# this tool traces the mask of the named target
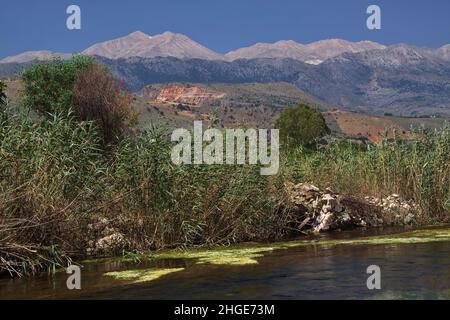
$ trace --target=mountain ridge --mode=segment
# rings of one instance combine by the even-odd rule
[[[135,31],[125,36],[103,42],[95,43],[80,53],[93,56],[100,56],[113,59],[136,57],[146,58],[161,57],[192,58],[211,60],[223,60],[232,61],[240,59],[267,58],[290,58],[314,64],[320,63],[325,60],[345,52],[357,52],[374,49],[385,48],[383,45],[366,40],[355,42],[339,39],[331,39],[321,40],[304,45],[291,40],[281,40],[274,43],[258,43],[249,47],[239,48],[224,54],[218,53],[179,33],[166,32],[152,36],[140,31]],[[47,60],[56,55],[66,58],[71,57],[70,53],[58,53],[46,50],[25,52],[15,56],[10,56],[0,60],[0,63],[8,63],[15,62],[22,63],[37,60]]]
[[[168,31],[163,33],[152,36],[140,31],[136,31],[124,36],[103,42],[95,43],[80,53],[92,56],[100,56],[111,59],[138,57],[144,58],[171,57],[183,59],[198,59],[232,61],[243,59],[268,58],[287,58],[302,61],[309,64],[318,65],[329,59],[348,53],[356,53],[377,50],[383,50],[400,45],[386,46],[373,41],[365,40],[354,42],[341,39],[329,39],[319,40],[305,45],[292,40],[280,40],[273,43],[260,43],[236,49],[224,54],[218,53],[204,46],[185,35]],[[0,60],[0,63],[24,63],[36,60],[40,61],[49,60],[55,56],[67,59],[71,57],[71,53],[61,53],[44,50],[39,51],[27,51],[14,56],[9,56]],[[418,48],[450,62],[450,43],[438,48]]]
[[[386,46],[370,41],[351,42],[346,40],[338,39],[327,39],[314,42],[307,44],[301,44],[291,40],[284,40],[273,43],[258,43],[254,45],[229,52],[225,55],[229,60],[259,58],[292,58],[312,64],[318,64],[328,59],[339,55],[343,53],[349,52],[353,53],[378,49],[385,49]]]
[[[73,54],[64,53],[60,53],[47,50],[39,50],[37,51],[27,51],[17,55],[5,57],[4,59],[0,60],[0,63],[25,63],[30,62],[36,60],[41,61],[45,61],[53,59],[55,57],[59,57],[63,59],[69,59]]]

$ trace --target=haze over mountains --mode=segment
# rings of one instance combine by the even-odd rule
[[[121,38],[96,44],[81,52],[86,55],[90,55],[107,65],[124,81],[131,90],[137,91],[150,84],[174,82],[219,83],[258,83],[285,82],[293,84],[300,89],[330,104],[341,108],[379,114],[389,112],[397,115],[412,116],[430,115],[439,116],[450,116],[450,44],[437,49],[415,47],[404,44],[387,47],[370,41],[353,42],[337,39],[320,41],[305,45],[290,41],[281,41],[271,44],[258,44],[223,54],[216,53],[183,35],[168,32],[153,37],[139,31]],[[12,75],[35,60],[48,60],[55,54],[48,51],[36,51],[0,60],[0,75]],[[63,54],[61,58],[67,58],[71,55]]]

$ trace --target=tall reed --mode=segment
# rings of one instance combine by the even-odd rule
[[[424,222],[449,221],[450,201],[450,131],[448,125],[440,130],[418,132],[416,139],[409,141],[398,140],[386,141],[376,145],[358,146],[341,141],[323,150],[313,151],[302,149],[291,150],[283,155],[280,175],[272,177],[261,176],[258,166],[174,166],[170,159],[171,143],[162,132],[154,129],[138,137],[127,137],[119,143],[105,148],[93,123],[76,121],[65,116],[55,115],[43,121],[30,120],[26,117],[5,114],[1,117],[0,136],[0,269],[19,274],[44,268],[50,269],[70,263],[71,259],[85,257],[98,239],[91,226],[100,220],[108,220],[108,227],[124,236],[122,251],[141,251],[175,247],[219,245],[245,241],[266,241],[282,239],[290,235],[298,222],[294,212],[290,207],[283,185],[286,180],[297,182],[309,182],[357,196],[371,195],[380,197],[395,193],[420,205]]]
[[[340,141],[327,148],[318,152],[311,152],[301,148],[293,151],[286,155],[284,170],[285,174],[295,180],[312,182],[322,187],[331,187],[338,191],[354,195],[384,197],[395,193],[408,200],[412,200],[420,206],[424,222],[448,221],[450,217],[450,129],[447,123],[442,129],[430,130],[421,129],[416,131],[414,140],[388,139],[374,145],[362,146]]]
[[[139,137],[127,138],[117,145],[101,148],[100,140],[93,124],[88,122],[80,123],[66,117],[55,117],[38,123],[17,117],[11,117],[3,123],[0,130],[0,254],[4,263],[0,262],[0,268],[20,268],[21,264],[45,265],[48,254],[47,248],[69,257],[83,256],[97,239],[90,229],[93,224],[100,219],[108,220],[112,228],[124,236],[126,240],[123,250],[140,251],[173,247],[208,245],[221,245],[244,241],[263,241],[280,239],[290,232],[288,225],[295,217],[283,201],[286,197],[281,179],[262,177],[257,166],[176,166],[172,164],[170,154],[172,144],[156,129]],[[16,255],[14,249],[1,244],[15,244],[27,250],[27,254]]]

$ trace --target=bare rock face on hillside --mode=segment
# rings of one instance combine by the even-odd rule
[[[412,224],[417,219],[418,209],[415,204],[403,200],[397,195],[393,195],[384,199],[368,198],[362,199],[346,195],[338,194],[329,189],[323,191],[313,185],[305,183],[295,184],[288,182],[285,186],[291,201],[296,207],[301,223],[299,226],[300,231],[309,230],[317,233],[323,231],[360,227],[378,227],[392,225],[403,225]]]
[[[225,94],[223,93],[215,92],[203,87],[196,86],[174,85],[169,85],[160,89],[157,99],[158,101],[172,103],[179,103],[193,105],[199,105],[207,100],[224,98]]]

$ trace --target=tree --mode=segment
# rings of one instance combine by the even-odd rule
[[[77,76],[81,71],[94,64],[94,58],[78,55],[69,60],[65,61],[57,58],[52,61],[39,63],[34,65],[26,70],[21,76],[23,86],[24,100],[24,106],[38,110],[41,114],[65,113],[69,113],[71,109],[71,105],[74,85]]]
[[[27,70],[22,74],[24,105],[37,111],[46,116],[57,114],[74,117],[80,121],[91,121],[95,123],[103,139],[104,144],[115,142],[134,121],[136,117],[131,107],[132,97],[127,91],[123,90],[120,81],[113,76],[110,70],[96,62],[93,58],[78,55],[67,61],[59,59],[49,62],[38,63]]]
[[[116,141],[125,132],[128,127],[136,121],[136,114],[131,107],[133,99],[132,95],[128,92],[122,89],[122,85],[118,79],[114,77],[110,70],[97,63],[95,63],[83,70],[76,76],[71,103],[73,107],[73,111],[76,118],[82,121],[93,121],[97,126],[105,144],[112,143]]]
[[[287,109],[282,112],[277,120],[275,125],[280,131],[280,136],[281,142],[290,147],[301,146],[299,145],[310,147],[320,138],[331,133],[322,114],[319,110],[313,109],[306,105],[300,104],[299,106]]]

